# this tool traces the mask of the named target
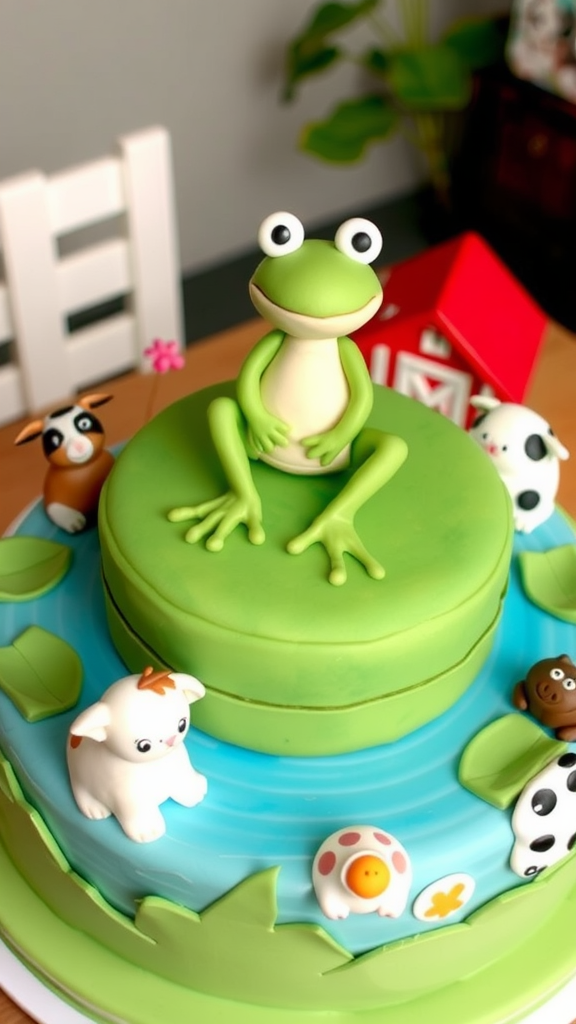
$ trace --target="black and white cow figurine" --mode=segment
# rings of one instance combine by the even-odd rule
[[[551,762],[527,784],[518,798],[512,817],[512,825],[515,841],[510,860],[511,869],[520,877],[532,877],[566,856],[576,846],[576,752],[566,752]]]
[[[470,433],[492,460],[512,499],[515,530],[529,534],[552,515],[559,482],[559,460],[567,460],[570,454],[554,434],[546,420],[533,410],[518,404],[500,402],[494,398],[486,396],[474,396],[470,403],[481,412],[470,429]]]
[[[16,437],[15,444],[20,445],[41,436],[44,454],[49,464],[43,487],[44,507],[49,518],[59,527],[70,533],[80,532],[95,515],[102,486],[114,463],[113,455],[104,447],[105,437],[102,425],[91,410],[109,401],[112,395],[92,394],[79,398],[75,404],[57,409],[41,419],[29,423]]]

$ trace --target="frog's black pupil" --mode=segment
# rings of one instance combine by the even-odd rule
[[[353,235],[351,242],[354,249],[360,253],[365,253],[370,249],[372,242],[370,236],[365,232],[358,232]]]
[[[288,243],[291,237],[291,232],[287,226],[281,224],[274,227],[271,234],[271,238],[274,243],[278,245],[284,245]]]

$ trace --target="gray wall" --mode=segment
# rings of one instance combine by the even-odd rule
[[[182,262],[185,270],[200,269],[252,246],[259,221],[274,209],[290,209],[310,225],[405,192],[422,180],[422,166],[402,138],[374,149],[366,161],[355,167],[335,168],[298,153],[295,143],[299,126],[307,119],[323,116],[334,97],[349,95],[357,71],[345,67],[303,87],[297,103],[284,107],[278,101],[285,44],[304,21],[314,0],[0,0],[0,179],[35,167],[49,173],[109,153],[115,136],[154,124],[164,124],[172,133]],[[499,9],[498,0],[431,0],[433,31],[464,12]]]

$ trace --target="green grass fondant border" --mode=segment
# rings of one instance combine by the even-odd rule
[[[199,915],[152,896],[142,901],[135,922],[109,907],[95,889],[72,872],[38,814],[26,802],[11,769],[5,762],[0,783],[0,825],[5,844],[16,852],[30,881],[20,874],[6,848],[0,845],[0,934],[37,975],[68,1000],[102,1020],[120,1020],[132,1024],[157,1024],[158,1010],[175,1024],[195,1019],[210,1024],[225,1019],[232,1024],[257,1024],[271,1021],[315,1024],[328,1015],[339,1024],[417,1024],[422,1018],[432,1024],[509,1024],[537,1007],[576,973],[576,949],[573,942],[573,921],[576,904],[575,857],[571,857],[534,882],[505,893],[460,923],[352,959],[320,929],[305,925],[275,925],[275,869],[252,876]],[[461,980],[457,963],[460,951],[486,933],[511,944],[514,951]],[[238,973],[254,976],[265,1005],[237,1001]],[[290,1008],[271,1006],[288,980],[291,988],[283,995]],[[201,993],[183,985],[196,977],[209,990]],[[59,918],[45,901],[53,901],[73,925]],[[217,995],[220,985],[231,993],[227,1001]],[[420,992],[412,998],[413,983],[420,984]],[[517,935],[530,936],[518,944]],[[123,948],[131,962],[119,955]]]
[[[573,925],[576,883],[569,898],[557,908],[545,927],[534,933],[513,955],[467,979],[391,1009],[319,1013],[228,1002],[185,989],[115,957],[85,935],[71,929],[54,915],[22,878],[0,844],[0,933],[5,942],[38,978],[69,1003],[103,1024],[112,1020],[135,1024],[158,1024],[159,1019],[181,1024],[197,1021],[212,1024],[304,1024],[320,1024],[329,1017],[331,1024],[504,1024],[514,1024],[553,996],[576,972],[576,950],[573,943]]]

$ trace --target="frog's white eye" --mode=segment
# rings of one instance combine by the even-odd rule
[[[564,673],[559,667],[555,667],[550,670],[550,677],[554,680],[558,681],[564,678]]]
[[[566,690],[576,690],[576,681],[571,678],[565,678],[562,683],[563,688]]]
[[[258,233],[258,243],[263,252],[270,257],[282,256],[293,252],[300,248],[304,240],[304,229],[297,217],[287,212],[278,212],[268,216],[261,224]]]
[[[382,248],[382,236],[378,228],[371,222],[362,218],[353,218],[344,222],[338,229],[334,239],[336,248],[349,257],[359,262],[368,264],[374,261],[380,253]]]

